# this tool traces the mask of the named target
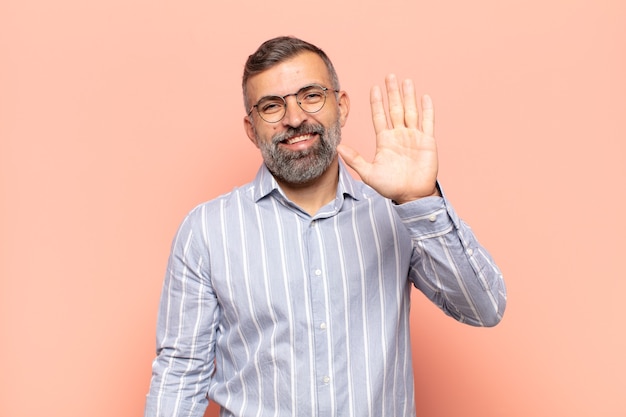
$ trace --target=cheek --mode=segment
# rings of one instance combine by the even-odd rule
[[[259,142],[266,143],[271,143],[272,137],[276,134],[278,129],[273,126],[271,127],[259,127],[253,128],[253,133],[255,138],[254,140],[258,148]]]

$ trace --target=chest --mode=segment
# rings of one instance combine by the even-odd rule
[[[403,226],[390,211],[372,205],[341,212],[331,217],[314,219],[279,210],[264,210],[258,207],[224,216],[208,235],[211,282],[226,322],[239,323],[250,321],[262,327],[284,319],[305,321],[312,311],[323,309],[329,316],[349,314],[352,305],[361,305],[368,300],[378,305],[395,300],[406,288],[411,249],[411,242]]]

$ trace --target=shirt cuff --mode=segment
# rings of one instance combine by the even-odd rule
[[[431,197],[427,197],[403,204],[399,205],[394,205],[396,212],[409,231],[413,239],[420,240],[440,236],[448,233],[454,228],[458,228],[460,221],[456,213],[446,198],[443,190],[439,187],[441,197],[435,196]]]

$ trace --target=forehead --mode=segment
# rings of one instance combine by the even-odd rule
[[[247,82],[247,89],[249,98],[253,103],[262,97],[270,95],[284,95],[294,93],[304,86],[311,84],[320,84],[326,86],[330,86],[330,79],[328,71],[324,62],[317,54],[308,51],[297,55],[270,68],[250,78]]]

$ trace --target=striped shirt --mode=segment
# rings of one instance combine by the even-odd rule
[[[470,229],[461,221],[445,197],[431,197],[397,206],[354,178],[341,166],[336,198],[312,217],[288,200],[264,165],[252,182],[195,208],[186,216],[175,237],[162,292],[157,329],[157,351],[145,412],[146,417],[203,416],[209,400],[221,405],[221,417],[310,416],[402,417],[415,415],[409,320],[411,286],[415,286],[452,318],[471,325],[492,326],[500,321],[506,302],[504,282],[489,254],[480,246]]]

